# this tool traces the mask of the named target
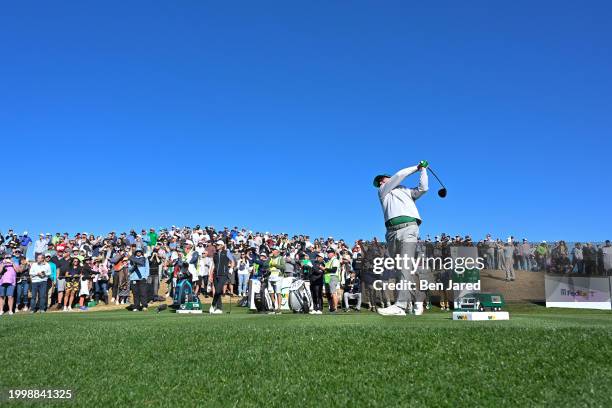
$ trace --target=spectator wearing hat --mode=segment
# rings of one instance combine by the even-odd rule
[[[334,249],[330,248],[327,250],[328,260],[325,264],[325,271],[324,280],[329,307],[331,313],[335,313],[338,306],[338,296],[337,292],[339,288],[339,279],[341,264]]]
[[[29,275],[30,265],[28,261],[20,255],[20,250],[12,256],[9,256],[16,270],[16,282],[17,296],[15,301],[17,310],[21,307],[21,311],[27,312],[29,308],[28,294],[30,286],[30,279]]]
[[[159,294],[160,276],[162,275],[163,261],[164,261],[163,257],[160,253],[159,246],[156,244],[152,249],[151,253],[149,257],[149,272],[150,294],[149,298],[154,301],[158,298]]]
[[[5,297],[8,304],[8,314],[13,315],[14,298],[14,294],[16,283],[17,273],[16,271],[17,267],[13,262],[9,254],[5,254],[2,263],[0,266],[0,315],[4,314]]]
[[[32,239],[28,236],[28,231],[24,231],[23,235],[19,238],[19,244],[21,248],[22,253],[26,256],[29,248],[29,246],[32,242]]]
[[[55,289],[57,293],[57,309],[59,310],[64,304],[64,297],[66,289],[66,284],[65,273],[70,267],[71,260],[69,252],[65,251],[58,251],[56,257],[51,258],[57,267],[56,275],[57,277],[55,284]]]
[[[146,311],[148,306],[147,297],[148,297],[146,284],[149,273],[149,267],[147,258],[144,255],[144,250],[141,248],[136,248],[134,255],[129,258],[130,266],[130,276],[129,278],[132,284],[132,288],[134,301],[129,310],[138,311]]]
[[[356,311],[359,312],[361,307],[361,281],[356,275],[356,271],[351,271],[349,277],[345,280],[344,285],[344,291],[343,295],[344,299],[344,309],[346,313],[350,310],[349,305],[349,300],[357,300]]]
[[[47,307],[47,283],[48,279],[51,274],[51,269],[48,263],[45,262],[44,254],[39,254],[35,262],[31,267],[29,273],[32,284],[32,295],[30,303],[30,312],[35,313],[36,311],[45,312]]]
[[[279,247],[272,247],[272,253],[269,262],[269,270],[270,274],[269,279],[269,287],[274,299],[276,307],[276,313],[279,314],[281,313],[281,305],[282,301],[281,286],[281,282],[285,268],[285,260],[283,256],[281,256]]]
[[[45,252],[49,243],[47,239],[45,237],[43,233],[41,233],[40,235],[39,233],[39,238],[35,241],[34,246],[34,253],[36,259],[39,253],[40,254],[41,254]]]
[[[53,294],[51,300],[49,303],[49,307],[53,305],[52,301],[55,299],[53,295],[54,288],[57,276],[57,268],[56,264],[52,261],[52,257],[50,253],[44,253],[45,262],[49,265],[51,272],[49,277],[47,281],[47,285],[46,292],[47,299],[49,299],[49,293]]]
[[[129,264],[128,260],[129,260],[128,252],[121,245],[115,249],[115,253],[110,260],[113,270],[113,296],[116,304],[126,304],[130,294],[130,284],[128,268]]]
[[[577,274],[583,274],[584,272],[584,265],[583,254],[582,243],[578,242],[574,244],[574,248],[572,250],[572,261],[573,267],[575,270]]]

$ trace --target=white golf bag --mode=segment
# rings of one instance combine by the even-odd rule
[[[248,304],[249,310],[258,312],[262,312],[274,310],[272,300],[268,291],[267,284],[263,284],[258,278],[250,278],[248,286],[248,292],[249,300]]]
[[[296,313],[307,313],[313,309],[313,302],[310,290],[306,282],[300,279],[296,279],[292,284],[290,288],[289,297],[289,306],[292,311]]]

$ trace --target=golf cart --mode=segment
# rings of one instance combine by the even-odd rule
[[[491,311],[500,311],[505,305],[503,295],[496,293],[468,293],[459,298],[457,302],[459,306],[458,311],[478,311],[483,312],[488,310]]]

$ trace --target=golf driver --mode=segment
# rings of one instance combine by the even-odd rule
[[[444,198],[445,198],[447,194],[447,190],[442,182],[436,174],[431,168],[432,167],[427,167],[427,168],[437,180],[443,188],[441,188],[438,192],[439,197]]]

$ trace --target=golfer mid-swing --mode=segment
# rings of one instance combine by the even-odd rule
[[[410,302],[414,302],[414,315],[422,315],[425,295],[419,288],[418,276],[412,272],[412,264],[410,260],[416,256],[416,247],[421,219],[414,201],[422,196],[428,189],[427,161],[421,161],[417,166],[409,167],[401,170],[392,176],[385,174],[377,175],[372,183],[378,188],[378,192],[384,215],[386,230],[386,241],[390,257],[395,259],[398,254],[402,259],[406,254],[409,260],[407,265],[402,262],[396,266],[398,277],[404,285],[412,281],[411,289],[399,290],[396,303],[386,308],[379,308],[377,313],[387,316],[405,316]],[[420,181],[417,188],[408,188],[400,184],[406,177],[420,170]]]

